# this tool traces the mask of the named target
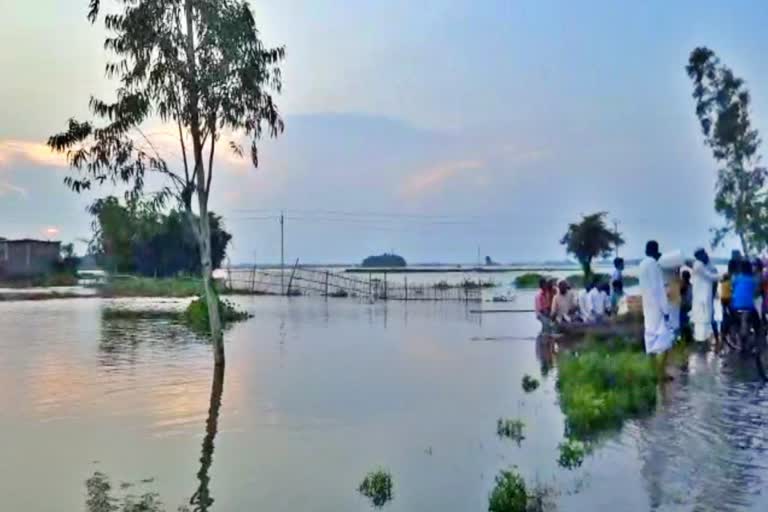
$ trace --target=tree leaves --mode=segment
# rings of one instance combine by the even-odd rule
[[[715,210],[725,218],[726,225],[716,230],[713,244],[719,244],[729,232],[735,232],[741,239],[744,253],[748,255],[750,246],[760,250],[768,246],[768,238],[762,226],[768,223],[765,188],[768,174],[764,168],[758,166],[760,159],[758,152],[761,142],[757,130],[752,129],[749,110],[751,98],[743,80],[735,76],[731,69],[723,65],[713,51],[704,47],[698,47],[691,52],[686,70],[693,83],[693,97],[696,103],[695,108],[706,144],[712,149],[713,158],[724,165],[718,172],[715,202]]]
[[[616,247],[624,244],[624,240],[620,234],[609,229],[605,222],[606,212],[599,212],[584,216],[580,222],[570,224],[560,243],[566,246],[567,252],[575,256],[584,268],[586,274],[589,274],[591,261],[596,257],[604,257],[609,255]]]

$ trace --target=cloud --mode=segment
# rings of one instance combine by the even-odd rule
[[[8,165],[19,161],[48,166],[63,167],[67,166],[67,160],[65,155],[53,152],[46,144],[34,141],[12,140],[0,140],[0,166]]]
[[[461,173],[468,171],[480,169],[484,166],[484,162],[479,160],[460,160],[458,161],[446,162],[419,172],[416,174],[406,177],[401,190],[402,197],[411,198],[417,197],[442,187],[445,183]]]
[[[16,194],[23,198],[28,198],[28,193],[26,189],[6,182],[0,182],[0,197],[6,196],[12,194]]]

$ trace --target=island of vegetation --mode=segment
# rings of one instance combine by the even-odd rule
[[[385,254],[369,256],[362,261],[362,267],[367,268],[389,268],[406,267],[407,265],[406,261],[403,257],[396,254],[384,253]]]

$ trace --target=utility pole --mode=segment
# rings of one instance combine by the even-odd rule
[[[280,221],[281,239],[281,291],[282,294],[285,294],[284,275],[284,269],[285,265],[284,258],[284,213],[281,209]]]

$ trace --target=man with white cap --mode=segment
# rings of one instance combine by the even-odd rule
[[[646,353],[655,355],[662,353],[658,368],[660,377],[664,376],[667,354],[673,343],[673,334],[668,324],[669,315],[670,311],[660,265],[658,261],[661,255],[657,241],[649,241],[646,245],[646,256],[639,265],[639,284],[641,289],[645,336],[644,336]]]

